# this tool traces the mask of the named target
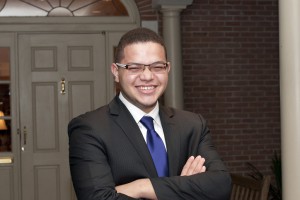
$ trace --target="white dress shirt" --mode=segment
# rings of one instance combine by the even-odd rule
[[[154,126],[155,131],[156,131],[161,138],[163,142],[166,149],[166,144],[163,130],[159,114],[159,105],[157,101],[156,105],[152,111],[148,113],[146,113],[131,103],[123,96],[121,92],[120,91],[119,98],[122,101],[129,111],[138,125],[142,133],[145,142],[147,142],[147,130],[142,124],[140,121],[143,116],[149,116],[153,118]]]

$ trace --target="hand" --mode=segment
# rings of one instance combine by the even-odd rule
[[[182,170],[181,175],[182,176],[188,176],[204,172],[206,171],[206,167],[204,165],[205,159],[198,155],[197,157],[191,156],[187,161]]]
[[[157,198],[154,189],[150,180],[148,179],[139,179],[132,182],[126,184],[120,185],[115,188],[118,193],[121,193],[136,199],[142,198],[156,200]]]

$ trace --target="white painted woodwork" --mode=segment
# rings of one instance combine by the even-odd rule
[[[22,181],[22,196],[24,200],[39,199],[48,200],[71,199],[71,194],[72,188],[68,162],[68,146],[67,125],[70,119],[78,115],[96,108],[106,103],[106,68],[109,68],[105,64],[105,36],[102,34],[21,34],[19,37],[19,55],[20,93],[20,125],[22,133],[22,137],[21,144],[22,148],[21,157],[22,167],[21,171]],[[62,86],[60,82],[65,79],[65,94],[61,93]]]
[[[0,200],[18,200],[20,192],[20,183],[19,185],[20,175],[19,171],[20,167],[19,152],[20,151],[19,142],[20,142],[19,137],[17,130],[18,122],[16,119],[19,111],[17,106],[11,106],[10,112],[12,135],[11,134],[12,144],[12,152],[1,152],[0,157],[1,161],[9,160],[12,159],[12,163],[6,162],[0,164]],[[10,48],[10,77],[11,81],[9,81],[11,92],[10,97],[11,101],[11,105],[17,105],[17,97],[16,92],[18,91],[16,77],[16,60],[14,59],[16,56],[15,52],[16,50],[16,42],[14,33],[0,33],[0,47]]]
[[[115,95],[113,79],[110,70],[110,65],[113,60],[114,48],[124,33],[140,25],[139,13],[134,0],[127,0],[123,2],[130,16],[125,17],[0,17],[0,47],[9,47],[11,51],[11,105],[12,139],[12,152],[6,153],[0,153],[0,157],[8,157],[13,158],[13,162],[9,164],[0,164],[0,200],[76,200],[71,183],[68,159],[68,149],[67,126],[70,119],[80,114],[93,109],[110,101]],[[61,83],[63,77],[65,81],[65,94],[61,94]],[[24,138],[26,132],[26,145]]]
[[[300,162],[299,158],[300,150],[300,122],[299,124],[300,116],[300,56],[299,58],[300,50],[300,26],[299,22],[300,14],[300,0],[281,0],[279,1],[280,45],[280,98],[281,120],[281,142],[282,150],[281,154],[282,164],[282,199],[287,200],[291,200],[298,199],[300,195],[299,184],[300,186],[300,173],[299,168]]]

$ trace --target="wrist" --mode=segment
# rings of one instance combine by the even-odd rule
[[[141,198],[152,199],[157,199],[154,189],[150,180],[150,179],[146,178],[148,179],[141,179],[137,180],[138,184],[139,190],[138,189],[139,195],[137,195]]]

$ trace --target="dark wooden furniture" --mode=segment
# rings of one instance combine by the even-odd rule
[[[238,175],[236,174],[231,174],[232,182],[232,190],[230,200],[267,200],[268,198],[269,189],[270,185],[271,178],[269,175],[264,177],[263,180],[256,180],[250,177]]]

